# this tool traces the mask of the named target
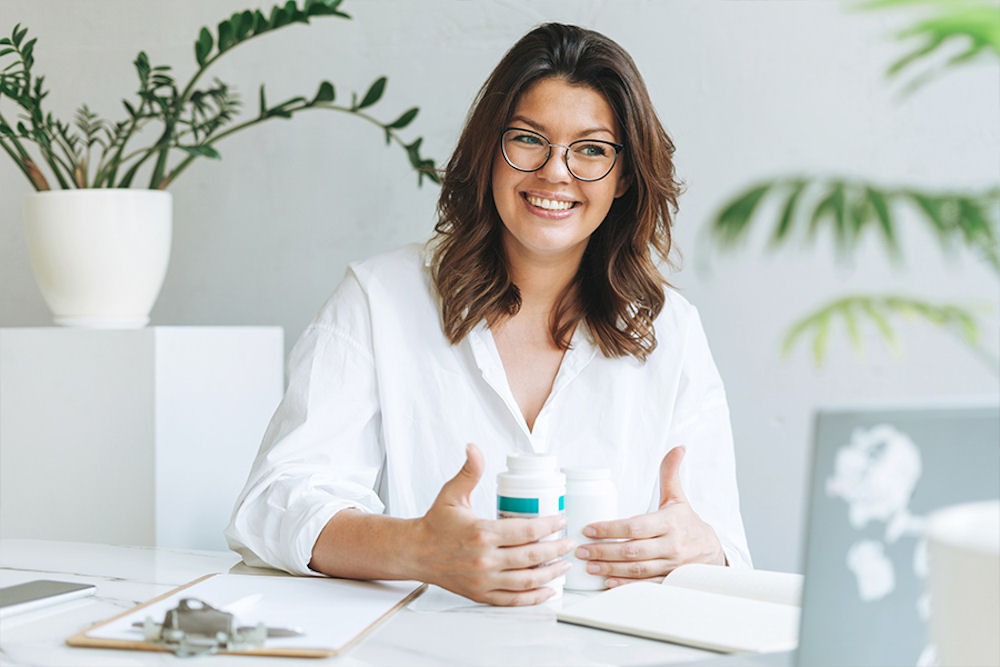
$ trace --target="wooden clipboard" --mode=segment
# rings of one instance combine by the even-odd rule
[[[165,652],[169,649],[146,643],[139,634],[132,640],[123,629],[149,616],[160,622],[165,608],[172,608],[181,597],[209,597],[220,595],[220,589],[232,583],[232,590],[242,590],[244,595],[264,590],[259,617],[270,625],[303,627],[305,638],[298,638],[289,646],[291,640],[269,639],[265,647],[244,651],[218,652],[239,655],[306,658],[324,658],[340,655],[360,641],[386,619],[421,594],[427,585],[416,582],[371,582],[313,577],[209,574],[167,592],[131,609],[95,624],[67,639],[66,644],[76,647],[103,648]],[[329,612],[314,620],[315,632],[289,618],[287,610],[304,604],[308,608]],[[330,614],[348,619],[347,624],[330,635]],[[224,602],[217,598],[209,604],[224,606]],[[356,607],[349,608],[344,605],[353,601]]]

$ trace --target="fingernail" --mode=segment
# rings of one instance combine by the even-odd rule
[[[596,563],[590,562],[592,563],[588,563],[586,569],[588,573],[594,574],[598,574],[600,570],[600,566]]]
[[[585,527],[583,531],[584,535],[585,535],[589,537],[596,537],[596,531],[594,528],[590,527]]]
[[[605,585],[609,588],[613,588],[619,586],[621,582],[617,580],[613,579],[606,579],[605,581]]]
[[[575,554],[578,558],[586,559],[590,557],[590,551],[584,547],[579,547],[581,548],[576,549]]]

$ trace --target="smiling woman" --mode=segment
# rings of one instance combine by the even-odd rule
[[[680,188],[674,177],[673,151],[633,61],[619,45],[599,33],[573,26],[547,23],[526,34],[503,58],[480,91],[443,178],[435,236],[426,247],[414,246],[355,264],[291,353],[289,391],[276,412],[228,530],[229,543],[251,564],[269,564],[297,574],[428,581],[477,601],[506,605],[534,604],[546,600],[570,565],[560,559],[572,550],[609,587],[641,579],[658,581],[683,562],[751,565],[739,509],[728,405],[695,308],[668,286],[660,268],[669,258],[671,217]],[[565,536],[562,515],[496,519],[497,475],[511,454],[555,456],[561,466],[609,468],[619,492],[620,518],[589,524],[581,534]]]

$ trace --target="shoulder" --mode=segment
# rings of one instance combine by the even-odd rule
[[[414,243],[348,265],[344,278],[324,305],[314,321],[314,325],[332,324],[338,321],[351,322],[351,328],[356,328],[362,320],[369,320],[373,310],[398,308],[402,304],[412,304],[430,298],[428,287],[430,283],[429,272],[425,265],[423,244]]]
[[[392,283],[402,280],[412,280],[427,273],[426,255],[424,244],[412,243],[390,251],[376,255],[361,261],[353,262],[349,265],[348,273],[353,274],[360,283],[369,284],[373,282]]]
[[[700,327],[700,318],[697,308],[675,288],[668,287],[664,288],[664,306],[653,323],[659,339],[661,333],[676,332],[683,332],[689,330],[693,324]]]

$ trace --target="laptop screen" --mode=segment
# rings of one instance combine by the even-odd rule
[[[962,502],[1000,498],[1000,405],[983,403],[976,405],[819,410],[816,419],[805,564],[805,579],[798,665],[936,665],[935,651],[928,639],[925,623],[930,608],[924,585],[928,557],[920,535],[926,516],[938,508]]]

